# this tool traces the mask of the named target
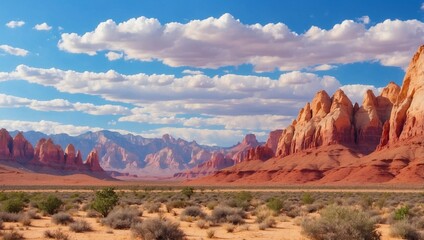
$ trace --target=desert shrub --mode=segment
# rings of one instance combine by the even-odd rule
[[[166,206],[167,212],[171,212],[172,209],[177,208],[184,208],[190,205],[188,202],[180,200],[176,200],[178,201],[173,201],[166,203]]]
[[[207,231],[207,237],[210,238],[214,238],[215,236],[215,230],[211,230],[213,229]]]
[[[308,193],[304,193],[302,196],[302,200],[301,198],[303,204],[312,204],[315,200],[310,193],[306,192]]]
[[[256,215],[256,219],[255,222],[260,223],[261,223],[266,219],[272,216],[274,212],[272,210],[265,206],[261,206],[255,210],[254,214]]]
[[[244,219],[246,216],[246,214],[242,209],[238,209],[229,207],[221,206],[217,206],[211,213],[210,220],[215,223],[219,223],[228,222],[235,224],[239,224],[244,223],[243,217]]]
[[[268,208],[275,212],[275,213],[279,213],[282,208],[283,208],[283,201],[282,203],[281,199],[277,198],[270,198],[267,202],[266,204]]]
[[[234,231],[236,227],[235,225],[231,224],[226,224],[224,227],[227,233],[231,233],[234,232]]]
[[[390,226],[390,235],[393,237],[398,237],[403,239],[414,240],[419,240],[423,239],[423,237],[416,228],[415,226],[410,223],[406,220],[400,220],[391,225]]]
[[[78,220],[74,222],[70,224],[69,223],[69,227],[70,231],[76,232],[81,233],[79,232],[84,232],[91,231],[92,229],[91,225],[86,221],[84,220]]]
[[[198,228],[199,227],[201,229],[208,229],[209,227],[209,226],[208,222],[202,219],[201,219],[199,220],[198,220],[196,224]]]
[[[158,202],[148,202],[143,205],[144,209],[145,209],[149,212],[147,213],[155,213],[159,212],[159,210],[161,206],[162,205]]]
[[[63,230],[60,229],[58,229],[53,231],[51,230],[46,230],[44,233],[44,237],[50,239],[63,240],[67,240],[69,239],[69,235],[61,231]]]
[[[0,220],[2,220],[4,222],[18,222],[20,220],[21,216],[21,214],[15,213],[4,212],[0,212]]]
[[[39,219],[41,218],[38,214],[36,209],[30,209],[25,213],[30,217],[28,218],[35,219]]]
[[[90,210],[87,210],[86,215],[86,217],[91,218],[96,218],[101,216],[102,215],[98,212],[92,209],[88,209]]]
[[[296,206],[292,208],[286,212],[285,213],[288,217],[293,218],[297,217],[301,215],[301,208],[300,208]]]
[[[251,201],[253,197],[251,193],[246,191],[242,191],[237,193],[236,193],[233,199],[233,201],[230,205],[231,207],[235,207],[240,208],[244,210],[246,210],[248,209],[250,205],[250,201]]]
[[[206,206],[209,210],[213,210],[217,205],[218,207],[218,202],[216,201],[210,201],[208,202],[207,202]]]
[[[19,220],[20,223],[24,226],[30,226],[31,224],[31,217],[27,214],[22,214]]]
[[[144,222],[134,224],[131,229],[133,233],[136,237],[140,237],[145,240],[159,240],[157,239],[166,240],[180,240],[184,239],[184,233],[179,227],[178,223],[173,223],[168,220],[162,220],[158,218],[149,219],[142,221]]]
[[[0,230],[4,229],[4,225],[3,220],[0,219]]]
[[[376,229],[376,224],[370,220],[369,216],[363,212],[358,210],[333,205],[326,208],[321,211],[321,217],[316,219],[307,219],[303,221],[301,225],[303,233],[314,240],[333,240],[340,239],[363,240],[379,240],[381,235]]]
[[[125,208],[119,208],[115,209],[109,213],[107,217],[102,220],[102,223],[114,229],[128,229],[132,226],[131,225],[136,223],[140,221],[139,217],[140,213],[137,209],[133,208],[129,208],[127,207]]]
[[[409,215],[409,210],[410,210],[409,206],[403,206],[399,208],[394,211],[394,220],[402,220],[406,219]]]
[[[48,197],[44,199],[39,202],[38,206],[40,209],[41,210],[51,215],[56,213],[59,210],[63,203],[63,201],[56,196],[52,195],[49,195]]]
[[[114,188],[105,188],[99,191],[96,191],[94,200],[93,201],[91,205],[93,209],[97,211],[105,217],[109,214],[109,213],[117,204],[119,200],[119,196],[117,194],[114,190]]]
[[[3,233],[3,240],[19,240],[24,239],[23,234],[16,231],[17,230],[11,230],[13,231]]]
[[[53,215],[52,214],[51,220],[54,224],[63,225],[67,225],[72,222],[74,221],[74,220],[70,214],[65,212],[60,212]]]
[[[187,217],[200,218],[204,218],[206,215],[202,210],[200,207],[196,206],[190,206],[186,208],[185,208],[181,214],[180,218],[184,221],[185,218]]]
[[[189,199],[191,198],[191,197],[194,193],[194,188],[192,187],[184,187],[181,191],[181,193]]]
[[[19,198],[12,198],[3,202],[2,207],[4,212],[5,211],[11,213],[17,213],[23,210],[25,204],[23,200]]]

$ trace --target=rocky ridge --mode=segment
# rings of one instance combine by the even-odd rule
[[[225,182],[244,183],[248,182],[257,183],[261,182],[334,184],[375,183],[387,182],[392,183],[424,183],[424,143],[423,139],[424,131],[424,67],[424,46],[421,46],[413,58],[408,68],[401,87],[392,82],[387,85],[377,97],[370,89],[366,92],[361,106],[352,103],[342,90],[337,90],[331,98],[325,91],[318,92],[310,103],[306,104],[300,111],[293,123],[284,130],[272,132],[265,147],[272,148],[278,140],[275,154],[266,160],[261,151],[250,150],[249,162],[245,162],[226,169],[221,170],[212,176],[197,180],[197,182]]]
[[[55,144],[52,139],[47,139],[43,138],[38,141],[35,149],[30,142],[26,140],[22,133],[20,132],[12,139],[9,133],[6,129],[0,129],[0,161],[4,161],[10,163],[17,163],[35,170],[45,170],[60,171],[61,173],[72,172],[99,173],[104,172],[99,163],[97,152],[94,150],[90,152],[85,163],[83,163],[80,151],[75,151],[75,147],[71,144],[68,144],[64,152],[61,146]]]

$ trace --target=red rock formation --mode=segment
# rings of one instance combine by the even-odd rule
[[[46,139],[42,139],[37,143],[35,153],[35,158],[38,163],[44,164],[54,168],[60,169],[65,163],[64,158],[64,154],[63,150],[60,145],[55,145],[53,141],[51,139],[45,140]]]
[[[274,153],[272,149],[266,146],[257,146],[257,147],[249,149],[248,154],[247,160],[261,160],[263,161],[272,158],[274,155]]]
[[[64,168],[67,170],[78,170],[82,169],[83,164],[82,160],[81,153],[80,151],[75,152],[75,147],[71,144],[70,144],[66,147],[64,155]]]
[[[269,136],[265,145],[266,146],[271,149],[275,154],[278,146],[278,143],[279,139],[283,132],[283,130],[275,130],[270,132]]]
[[[10,159],[12,158],[13,148],[13,140],[9,133],[6,129],[0,129],[0,159]]]
[[[387,142],[389,145],[407,139],[424,134],[424,109],[423,105],[424,99],[424,45],[420,47],[410,63],[403,81],[402,87],[394,105],[390,118],[389,133]],[[383,145],[379,146],[383,148]]]
[[[99,162],[99,160],[97,152],[94,150],[90,152],[85,163],[84,164],[88,170],[92,171],[93,172],[103,172],[103,170],[100,165]]]
[[[23,135],[21,131],[14,137],[13,142],[13,158],[16,160],[20,162],[28,162],[34,158],[34,149],[31,143],[28,142]]]

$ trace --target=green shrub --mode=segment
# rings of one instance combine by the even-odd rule
[[[218,206],[214,208],[214,209],[211,213],[210,220],[215,223],[221,223],[226,222],[236,224],[240,224],[244,223],[244,220],[242,220],[246,217],[246,213],[241,209],[239,209],[223,206]]]
[[[119,200],[118,196],[114,190],[114,188],[105,188],[95,193],[95,198],[92,203],[92,208],[97,211],[105,217],[106,217],[109,213],[117,204]]]
[[[190,187],[184,187],[181,191],[181,193],[187,197],[189,200],[191,197],[194,193],[194,188]]]
[[[303,221],[301,225],[303,233],[313,240],[335,240],[339,239],[362,240],[379,240],[381,235],[376,229],[376,224],[372,221],[368,215],[361,211],[354,209],[332,205],[326,208],[321,211],[321,217],[314,219],[307,219]]]
[[[136,237],[140,237],[144,240],[183,240],[185,235],[183,231],[180,229],[178,224],[171,222],[167,220],[162,220],[158,218],[151,219],[147,219],[140,223],[133,225],[131,229],[133,233]]]
[[[267,202],[266,204],[268,208],[275,212],[275,213],[279,213],[280,211],[283,207],[283,202],[278,198],[270,198]]]
[[[19,198],[12,198],[10,199],[5,201],[2,206],[4,211],[11,213],[17,213],[23,210],[24,206],[25,205],[23,200]]]
[[[403,206],[395,210],[394,215],[394,220],[402,220],[406,219],[409,215],[409,206]]]
[[[57,197],[53,195],[49,195],[46,199],[41,200],[41,201],[38,205],[40,209],[41,210],[51,215],[55,213],[59,210],[63,203],[63,201]]]
[[[200,207],[196,206],[190,206],[186,208],[185,208],[181,214],[181,220],[188,216],[189,217],[200,218],[204,218],[206,215],[202,210]]]
[[[304,193],[302,196],[302,203],[305,204],[312,204],[315,200],[310,193]]]

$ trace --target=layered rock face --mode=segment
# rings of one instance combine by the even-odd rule
[[[276,156],[284,157],[310,148],[339,144],[359,149],[360,152],[369,153],[373,151],[379,143],[383,128],[383,124],[387,121],[393,106],[394,98],[398,93],[400,88],[394,83],[390,83],[377,98],[372,91],[368,90],[366,93],[361,108],[356,103],[354,107],[350,100],[342,90],[337,90],[331,98],[325,91],[321,91],[316,94],[311,103],[307,103],[304,108],[301,109],[297,118],[292,124],[282,131],[277,145]]]
[[[381,142],[379,147],[382,148],[387,145],[394,144],[412,137],[419,136],[424,134],[424,75],[424,46],[421,46],[416,53],[408,67],[406,74],[404,78],[402,87],[397,97],[392,111],[390,116],[390,120],[388,124],[385,124]]]
[[[43,138],[39,140],[35,148],[27,141],[20,131],[13,140],[9,133],[6,129],[0,129],[0,160],[16,161],[24,165],[32,166],[45,167],[54,170],[66,171],[103,172],[103,170],[100,166],[97,153],[93,151],[89,155],[86,162],[83,163],[80,151],[76,151],[74,146],[69,143],[64,152],[60,145],[56,145],[51,139],[45,139]]]

